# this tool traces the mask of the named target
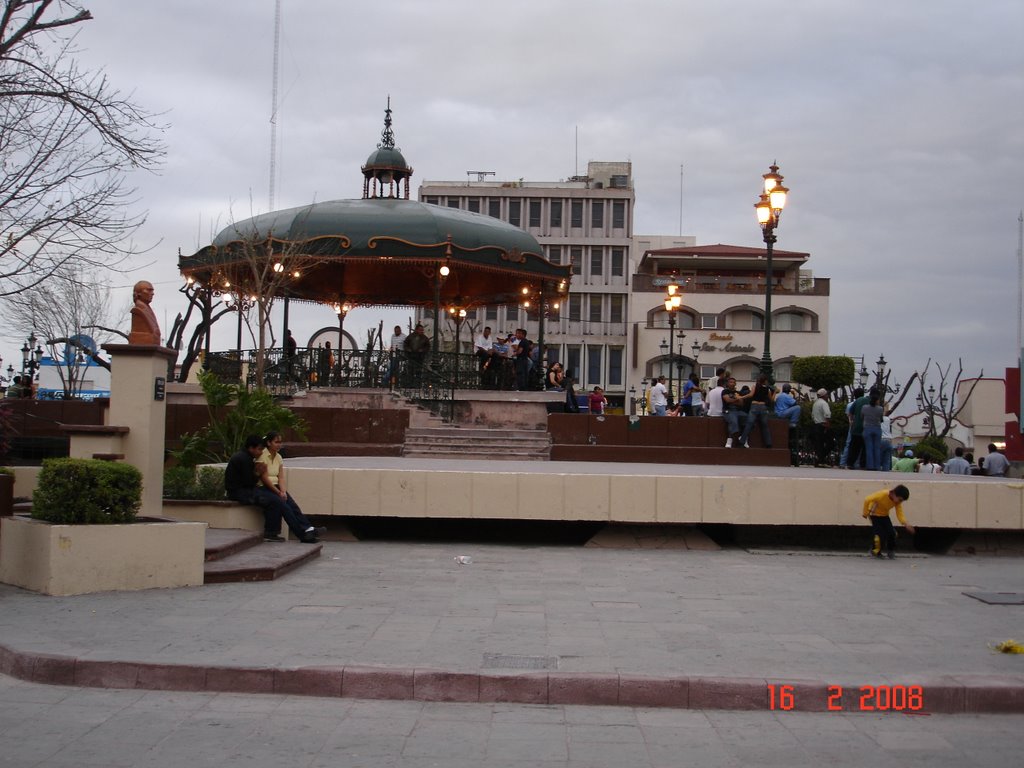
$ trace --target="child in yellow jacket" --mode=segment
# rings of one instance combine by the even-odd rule
[[[909,500],[909,490],[903,485],[899,485],[890,490],[883,490],[869,495],[864,499],[862,516],[870,519],[875,537],[871,554],[879,558],[883,557],[882,551],[884,547],[888,559],[894,559],[896,534],[889,514],[894,508],[899,522],[912,536],[916,530],[907,522],[902,511],[902,502]]]

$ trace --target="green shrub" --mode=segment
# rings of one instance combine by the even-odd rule
[[[165,470],[163,480],[163,497],[170,499],[187,499],[192,497],[188,494],[195,483],[195,467],[183,466],[178,465]]]
[[[224,475],[224,469],[208,466],[198,467],[177,466],[166,470],[164,474],[163,497],[170,499],[199,500],[221,500],[225,498]]]
[[[33,499],[32,514],[34,518],[58,524],[107,524],[128,523],[134,520],[141,504],[142,476],[138,469],[128,464],[89,459],[58,458],[44,460]]]
[[[304,440],[306,423],[292,411],[276,402],[267,390],[249,389],[245,385],[220,383],[214,374],[204,371],[198,377],[206,400],[209,413],[209,423],[198,432],[182,435],[182,449],[172,452],[180,465],[193,466],[201,463],[226,461],[241,446],[248,435],[262,436],[271,431],[289,432]]]
[[[856,366],[852,358],[844,356],[808,356],[795,359],[792,365],[792,380],[808,387],[813,390],[823,388],[831,392],[853,384]]]
[[[932,461],[938,463],[943,463],[949,458],[949,449],[943,438],[932,435],[921,438],[913,448],[916,458],[923,458],[927,457]]]

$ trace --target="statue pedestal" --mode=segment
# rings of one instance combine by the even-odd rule
[[[108,425],[129,428],[119,436],[120,450],[111,452],[123,454],[125,462],[137,467],[144,477],[140,515],[158,517],[162,514],[162,487],[164,466],[166,405],[165,392],[169,364],[176,356],[175,350],[155,345],[109,344],[102,348],[111,356],[111,394],[107,421]]]

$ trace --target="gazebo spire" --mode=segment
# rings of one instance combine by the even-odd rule
[[[395,149],[395,143],[394,134],[392,128],[392,120],[391,115],[392,111],[390,107],[390,95],[387,96],[387,106],[385,112],[384,128],[382,132],[382,141],[376,145],[378,149]]]
[[[388,96],[383,130],[376,150],[369,157],[362,169],[364,180],[363,198],[394,197],[401,196],[409,200],[409,180],[413,171],[395,144],[394,133],[392,127],[392,111],[390,105],[390,96]]]

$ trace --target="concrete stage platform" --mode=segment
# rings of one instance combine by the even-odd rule
[[[861,505],[866,494],[902,483],[912,491],[905,509],[909,521],[917,526],[966,529],[1015,531],[1024,529],[1024,484],[1021,480],[786,467],[762,467],[581,462],[477,461],[378,457],[311,457],[287,459],[290,488],[308,514],[425,518],[511,519],[675,524],[722,523],[749,525],[860,525]]]

